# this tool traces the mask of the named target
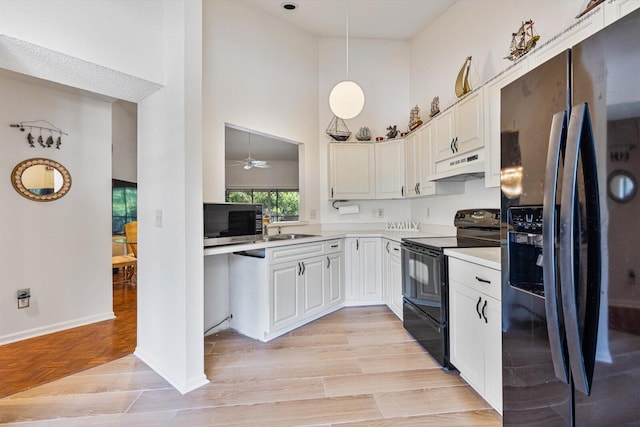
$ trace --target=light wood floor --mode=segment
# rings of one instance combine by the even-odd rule
[[[132,355],[14,395],[0,400],[0,423],[24,422],[18,425],[75,426],[104,426],[125,425],[148,426],[323,426],[500,426],[501,418],[454,372],[445,372],[404,330],[401,323],[385,306],[345,308],[296,330],[267,344],[257,342],[228,330],[204,339],[206,372],[212,383],[182,396],[165,381]]]

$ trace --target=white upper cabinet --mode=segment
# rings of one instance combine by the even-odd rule
[[[528,70],[528,60],[526,56],[500,75],[487,83],[485,87],[484,101],[485,105],[484,109],[485,113],[485,187],[500,187],[501,156],[501,89],[521,76],[525,74]]]
[[[329,191],[329,199],[333,200],[346,199],[375,199],[376,194],[375,189],[375,157],[374,144],[349,144],[331,143],[329,146],[329,178],[330,182]]]
[[[482,87],[480,89],[468,95],[462,100],[449,109],[437,116],[435,121],[436,158],[435,160],[439,162],[484,146],[484,135],[483,131],[484,125]]]
[[[405,182],[405,141],[402,139],[395,139],[375,144],[375,161],[376,199],[395,199],[403,197]]]
[[[418,184],[420,181],[420,171],[421,167],[420,156],[420,131],[414,132],[405,138],[405,187],[402,195],[406,198],[416,197],[418,194]]]
[[[430,196],[440,194],[460,194],[464,193],[464,183],[460,182],[434,182],[429,180],[434,171],[435,145],[434,137],[435,131],[434,121],[429,121],[414,132],[405,138],[405,189],[404,194],[405,198],[409,198],[423,196]]]
[[[640,8],[640,0],[610,0],[605,2],[604,7],[604,17],[605,25],[609,25],[622,17],[635,10]]]

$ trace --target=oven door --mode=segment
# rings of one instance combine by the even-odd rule
[[[446,324],[445,312],[442,306],[444,302],[441,274],[443,266],[443,255],[441,251],[403,243],[402,248],[402,274],[403,296],[414,305],[439,323]]]

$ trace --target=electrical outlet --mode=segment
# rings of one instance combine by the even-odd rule
[[[377,208],[376,213],[376,217],[379,218],[384,218],[384,209],[382,208]]]
[[[29,307],[30,295],[30,288],[25,288],[23,289],[19,289],[17,290],[17,294],[18,308],[20,309]]]

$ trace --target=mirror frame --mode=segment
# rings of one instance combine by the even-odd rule
[[[14,188],[20,195],[32,201],[46,202],[59,199],[69,192],[72,182],[70,173],[63,165],[53,160],[42,158],[32,158],[23,161],[16,165],[11,174],[11,181]],[[40,165],[53,167],[62,175],[63,181],[62,187],[55,193],[43,195],[38,195],[31,192],[22,184],[22,175],[28,167]]]
[[[628,171],[619,169],[614,171],[609,174],[607,181],[607,192],[609,197],[613,200],[619,203],[627,203],[633,199],[637,191],[637,182],[634,176]],[[616,194],[611,191],[611,184],[614,179],[619,177],[625,177],[629,179],[633,182],[633,189],[629,194],[624,197],[620,197]]]

